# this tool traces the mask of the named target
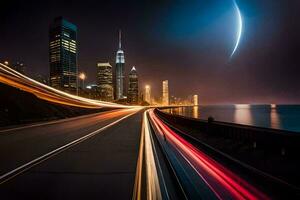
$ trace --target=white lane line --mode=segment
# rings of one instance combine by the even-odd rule
[[[69,143],[58,148],[39,157],[10,171],[0,176],[0,185],[4,183],[22,173],[26,171],[36,165],[48,159],[57,154],[62,152],[67,149],[88,139],[94,136],[104,130],[131,116],[135,114],[139,111],[136,111],[121,118],[103,127],[84,136]]]

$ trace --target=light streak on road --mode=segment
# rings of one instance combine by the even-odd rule
[[[147,164],[146,165],[146,179],[147,195],[147,199],[150,200],[157,200],[162,199],[162,196],[160,187],[160,183],[158,175],[158,169],[157,164],[154,157],[155,155],[155,151],[153,148],[153,141],[151,137],[150,127],[147,112],[144,112],[143,119],[141,138],[140,149],[138,161],[137,168],[135,183],[135,187],[133,197],[133,199],[141,199],[142,175],[143,163]],[[143,159],[143,155],[145,155],[145,162]]]
[[[144,142],[145,138],[144,123],[142,123],[142,129],[141,133],[140,144],[138,158],[136,171],[135,180],[133,195],[132,200],[141,200],[142,198],[141,189],[142,191],[142,171],[143,167],[144,151]]]
[[[41,83],[22,74],[1,63],[0,64],[0,82],[20,89],[33,94],[37,96],[38,98],[55,103],[71,106],[86,108],[101,108],[105,107],[118,108],[131,108],[134,106],[129,106],[113,103],[95,100],[85,98],[70,94],[56,89]]]
[[[160,137],[165,137],[169,144],[172,144],[176,149],[192,167],[197,173],[205,182],[207,185],[219,199],[248,199],[252,200],[257,199],[268,199],[268,197],[244,180],[239,177],[228,169],[223,166],[208,156],[203,152],[198,149],[181,137],[172,130],[158,118],[152,110],[149,113],[150,118],[153,122],[153,123],[159,131]]]
[[[147,179],[147,199],[162,199],[159,183],[158,175],[154,157],[154,151],[152,146],[153,142],[151,140],[149,122],[146,112],[144,114],[144,121],[145,141],[145,157],[146,161]]]

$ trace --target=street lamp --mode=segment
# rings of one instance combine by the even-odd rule
[[[79,79],[83,80],[82,81],[82,86],[84,90],[84,81],[86,78],[86,74],[83,72],[82,71],[79,75]]]

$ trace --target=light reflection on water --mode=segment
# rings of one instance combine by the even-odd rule
[[[211,115],[216,121],[220,121],[231,122],[241,124],[251,125],[263,127],[288,130],[293,131],[300,132],[300,105],[278,105],[272,109],[270,105],[248,105],[246,104],[242,105],[237,105],[215,106],[201,106],[183,107],[167,109],[166,111],[176,114],[195,118],[206,119]]]
[[[197,106],[193,106],[193,118],[199,118],[199,110]]]
[[[250,106],[248,105],[244,107],[245,106],[235,105],[234,120],[233,122],[240,124],[247,124],[252,125],[253,123],[252,117],[250,109]]]
[[[276,109],[277,108],[272,108],[271,111],[270,118],[271,122],[270,125],[271,123],[271,128],[280,129],[281,127],[280,118],[278,113]]]

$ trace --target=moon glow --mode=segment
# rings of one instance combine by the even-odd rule
[[[242,32],[243,24],[241,13],[239,8],[235,0],[234,3],[234,7],[236,11],[237,17],[237,22],[238,26],[237,33],[237,38],[234,49],[233,50],[230,56],[231,57],[233,56],[238,47],[240,40]]]

